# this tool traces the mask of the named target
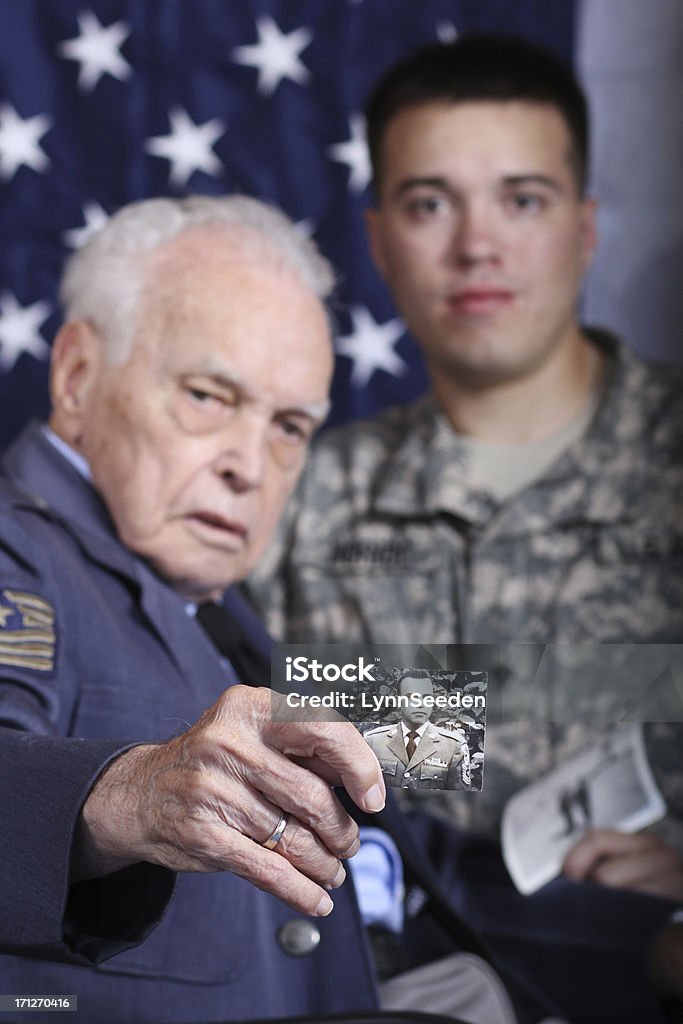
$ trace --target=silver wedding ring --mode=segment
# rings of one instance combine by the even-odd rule
[[[270,836],[261,844],[265,850],[270,850],[274,849],[281,839],[284,833],[288,819],[288,815],[283,813],[274,830]]]

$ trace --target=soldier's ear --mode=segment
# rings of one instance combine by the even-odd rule
[[[92,389],[98,379],[105,358],[103,341],[97,331],[86,321],[72,321],[65,324],[58,333],[53,344],[50,373],[50,393],[52,405],[51,425],[56,432],[75,447],[79,445],[83,423]]]

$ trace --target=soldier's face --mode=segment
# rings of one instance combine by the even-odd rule
[[[105,499],[122,542],[145,559],[189,599],[217,596],[228,584],[247,575],[263,551],[300,472],[312,432],[325,412],[332,365],[328,326],[322,306],[291,272],[263,267],[225,253],[225,244],[214,237],[186,236],[171,243],[157,272],[159,286],[148,301],[131,356],[121,365],[102,362],[89,374],[93,379],[85,389],[83,414],[76,437],[69,438],[87,458],[96,488]]]
[[[389,123],[382,145],[382,166],[378,208],[367,215],[374,260],[392,290],[401,313],[423,349],[433,375],[454,374],[476,386],[520,377],[533,372],[562,345],[570,345],[579,337],[574,308],[581,280],[594,246],[594,204],[580,198],[571,161],[570,134],[562,117],[551,105],[489,101],[454,104],[428,103],[404,109]]]
[[[407,677],[400,683],[400,695],[412,695],[411,705],[403,708],[403,717],[406,723],[414,728],[418,728],[431,718],[434,706],[417,703],[425,696],[433,696],[433,688],[430,678],[413,678]]]

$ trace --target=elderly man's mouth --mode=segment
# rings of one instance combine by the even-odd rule
[[[241,543],[246,540],[248,532],[246,525],[236,520],[227,519],[219,514],[203,510],[194,513],[188,517],[192,524],[208,536],[225,539],[232,537]]]

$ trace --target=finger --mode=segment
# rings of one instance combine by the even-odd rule
[[[226,774],[214,771],[204,777],[205,805],[215,819],[245,835],[261,846],[271,838],[286,813],[287,819],[282,836],[274,849],[289,860],[303,873],[320,885],[331,888],[341,884],[345,875],[337,855],[304,823],[294,816],[299,801],[292,799],[297,784],[296,773],[305,777],[298,782],[309,803],[316,804],[315,796],[311,795],[312,790],[319,789],[320,815],[339,820],[342,853],[357,839],[358,827],[346,813],[324,782],[288,762],[277,751],[270,751],[267,769],[258,773],[256,782],[266,788],[267,794],[255,787],[247,769],[236,785],[231,779],[226,785]],[[278,787],[276,767],[280,769],[285,781]],[[243,752],[244,761],[249,762],[249,748]],[[331,833],[331,825],[326,821],[325,834]]]
[[[326,781],[286,756],[278,748],[263,741],[271,721],[263,721],[264,697],[269,714],[270,697],[267,691],[254,697],[245,687],[234,687],[241,699],[239,709],[234,706],[233,695],[228,691],[191,737],[192,760],[202,765],[204,787],[209,787],[218,815],[245,834],[253,835],[252,826],[268,821],[282,809],[292,814],[309,828],[335,858],[354,856],[358,848],[358,826],[343,808]],[[273,809],[270,816],[254,799],[255,792]],[[298,733],[303,726],[290,722],[286,727],[289,733]],[[336,869],[325,881],[330,882],[339,871]],[[239,729],[233,724],[239,710]],[[299,735],[299,743],[306,744],[310,741]]]
[[[340,787],[341,781],[338,772],[333,769],[319,758],[315,757],[294,757],[293,760],[302,767],[307,769],[317,775],[327,783],[329,787]]]
[[[622,888],[678,899],[683,895],[683,858],[657,836],[647,833],[627,834],[597,829],[588,833],[583,837],[566,858],[563,870],[568,877],[584,881],[593,881],[609,887]]]
[[[243,837],[251,842],[253,855],[258,858],[262,850],[261,845],[269,839],[282,819],[282,810],[267,800],[247,782],[240,780],[238,784],[213,768],[202,772],[201,786],[192,785],[176,789],[174,804],[178,812],[170,816],[160,813],[155,830],[155,848],[148,858],[175,870],[204,871],[234,871],[232,836],[238,845]],[[274,849],[317,885],[330,889],[340,885],[346,875],[339,861],[302,823],[290,818],[281,839]],[[154,801],[156,807],[165,801]]]
[[[612,856],[626,856],[632,853],[644,851],[652,847],[655,837],[645,834],[627,834],[605,829],[591,829],[584,834],[566,856],[562,870],[567,877],[581,881],[592,877],[600,862]]]
[[[621,888],[661,895],[667,894],[674,898],[680,894],[683,878],[676,853],[663,846],[644,854],[635,854],[607,858],[599,863],[590,878],[602,885],[614,888]]]
[[[239,741],[240,753],[244,737],[250,734],[290,758],[311,758],[325,764],[327,781],[334,785],[343,784],[353,801],[364,810],[372,813],[383,809],[386,797],[384,782],[378,761],[360,734],[350,723],[334,712],[335,721],[323,721],[321,716],[309,709],[289,709],[284,697],[264,688],[252,688],[236,685],[227,690],[199,722],[203,729],[211,729],[213,725],[231,730]],[[239,738],[235,732],[239,726]]]
[[[327,916],[333,908],[332,898],[321,886],[301,872],[286,858],[273,851],[266,851],[254,841],[233,831],[225,829],[224,856],[231,864],[230,870],[263,890],[279,898],[294,910],[303,914],[314,916]]]
[[[359,831],[356,823],[345,810],[327,782],[312,772],[289,759],[276,750],[268,749],[268,760],[264,762],[262,748],[246,746],[241,752],[245,773],[245,779],[265,796],[270,803],[290,813],[304,825],[335,858],[349,858],[357,852],[359,845]]]
[[[284,857],[303,874],[328,890],[336,888],[345,880],[346,873],[341,863],[308,828],[292,816],[288,816],[283,835],[272,851]]]
[[[341,784],[358,807],[372,814],[383,808],[386,800],[386,792],[381,770],[377,759],[359,732],[348,722],[325,722],[303,721],[295,723],[273,722],[269,735],[269,741],[287,756],[319,759],[331,772],[326,779],[334,784]]]

